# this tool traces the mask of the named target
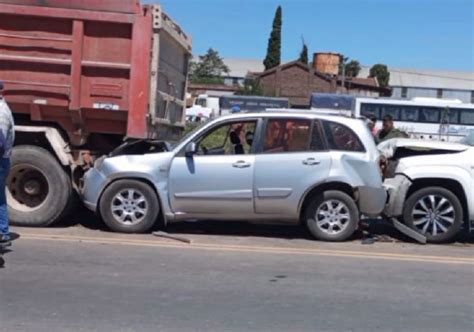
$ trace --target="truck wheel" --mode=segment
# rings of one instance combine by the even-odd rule
[[[419,190],[413,193],[408,199],[405,204],[403,212],[403,217],[406,225],[422,234],[426,236],[428,242],[439,243],[450,241],[454,238],[460,229],[463,221],[463,211],[462,206],[458,198],[449,190],[439,187],[427,187]]]
[[[151,230],[157,220],[160,208],[157,196],[154,190],[148,185],[142,182],[135,180],[119,180],[107,187],[102,196],[99,203],[100,213],[106,225],[113,231],[125,233],[143,233]]]
[[[306,225],[313,236],[317,239],[327,241],[343,241],[348,239],[353,234],[357,227],[359,212],[355,201],[348,195],[340,191],[334,191],[330,190],[324,192],[318,196],[314,197],[306,209],[305,214]]]
[[[62,216],[68,204],[72,191],[71,182],[67,175],[57,160],[45,149],[33,146],[18,146],[13,149],[11,161],[11,167],[9,175],[7,179],[7,196],[9,211],[9,217],[12,224],[22,226],[35,226],[39,227],[53,224]]]

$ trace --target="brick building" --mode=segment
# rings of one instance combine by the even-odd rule
[[[314,92],[322,92],[333,93],[337,92],[337,81],[335,77],[322,73],[307,65],[298,61],[292,61],[258,74],[257,76],[261,87],[266,95],[289,98],[290,104],[294,107],[309,107],[310,96]]]
[[[386,96],[390,94],[390,90],[379,86],[376,78],[360,78],[356,77],[352,78],[346,77],[344,81],[340,76],[335,75],[332,69],[330,73],[322,72],[316,68],[321,68],[320,63],[313,62],[313,66],[307,65],[298,61],[292,61],[263,72],[256,75],[265,94],[278,97],[284,97],[289,98],[292,107],[296,107],[305,108],[309,107],[311,94],[315,92],[332,93],[345,93],[363,96],[372,97]]]

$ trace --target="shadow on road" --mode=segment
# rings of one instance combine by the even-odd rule
[[[303,239],[310,240],[312,237],[305,227],[294,225],[229,221],[198,221],[194,222],[182,222],[172,223],[167,226],[165,231],[171,234],[192,234],[253,237],[282,238],[280,239]],[[379,219],[362,221],[361,226],[351,239],[353,241],[362,241],[363,243],[370,244],[374,242],[406,242],[413,243],[415,241],[397,231],[392,225]],[[79,225],[88,229],[110,232],[106,225],[95,214],[84,208],[81,208],[52,227],[57,228],[66,228]],[[461,244],[474,244],[474,234],[469,234],[466,232],[461,232],[454,243]]]

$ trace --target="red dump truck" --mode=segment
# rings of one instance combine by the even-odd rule
[[[184,127],[188,64],[191,52],[191,38],[157,5],[141,5],[139,0],[116,0],[112,1],[92,0],[0,0],[0,78],[5,84],[5,98],[13,112],[16,123],[16,141],[12,158],[12,169],[6,184],[11,222],[19,225],[38,226],[50,225],[66,215],[80,186],[82,175],[91,166],[96,157],[110,152],[126,140],[143,139],[168,140],[177,137]]]

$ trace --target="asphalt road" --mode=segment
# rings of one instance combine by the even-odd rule
[[[24,234],[14,243],[13,251],[5,255],[8,264],[0,271],[0,331],[239,331],[246,330],[269,331],[371,331],[376,330],[405,331],[474,331],[474,260],[471,247],[465,248],[412,245],[394,253],[393,246],[367,246],[354,248],[354,244],[301,244],[289,246],[250,245],[246,243],[225,243],[196,241],[191,244],[140,238],[129,239],[122,237],[106,239],[102,237],[31,234]]]

